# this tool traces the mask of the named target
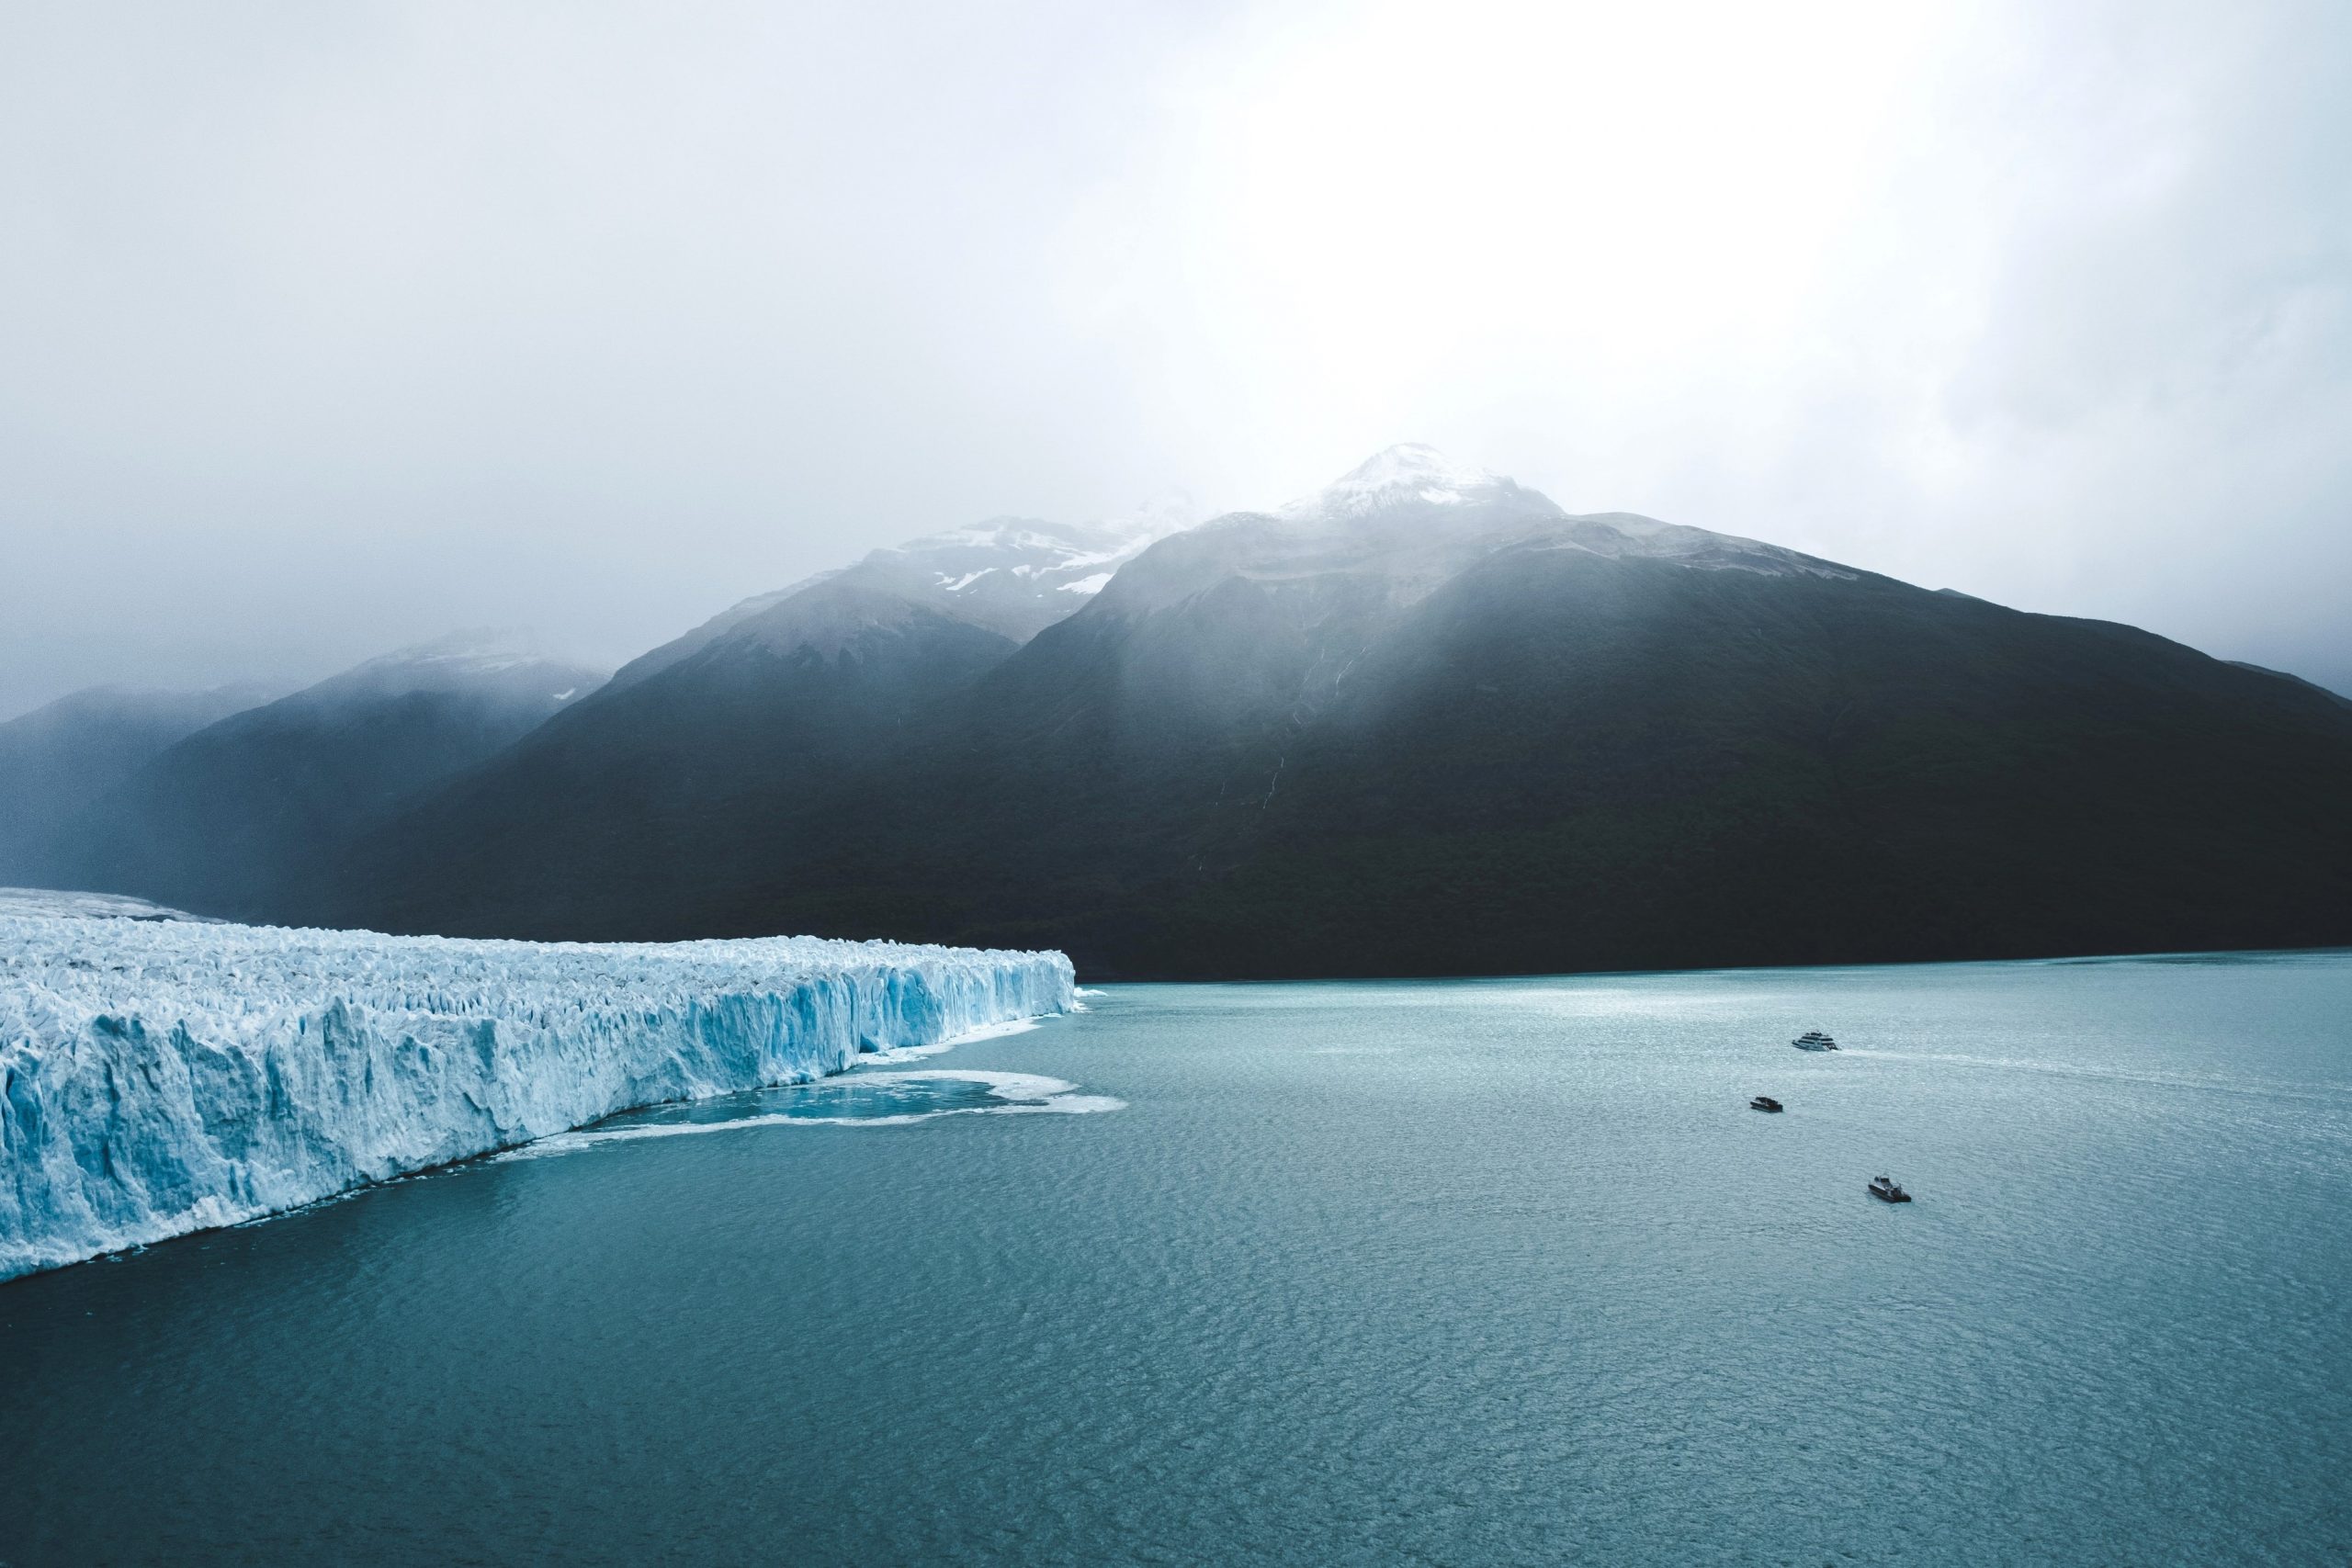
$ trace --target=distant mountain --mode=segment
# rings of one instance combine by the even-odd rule
[[[254,686],[225,686],[197,692],[173,692],[107,686],[77,692],[0,726],[0,881],[37,878],[51,866],[58,852],[55,835],[96,795],[112,788],[174,743],[225,716],[270,700],[283,691]]]
[[[220,915],[262,919],[289,910],[350,838],[424,791],[503,749],[603,682],[602,672],[548,657],[518,635],[475,632],[387,654],[280,700],[236,713],[177,740],[88,803],[63,829],[42,878],[53,885],[132,894]]]
[[[1182,503],[1164,503],[1124,520],[1077,525],[1001,518],[873,552],[856,564],[748,601],[623,667],[607,686],[494,761],[458,780],[323,881],[303,913],[317,919],[399,918],[374,896],[386,886],[435,890],[404,863],[414,854],[458,857],[487,923],[533,925],[557,906],[595,911],[591,924],[615,932],[656,931],[702,895],[711,865],[784,855],[768,836],[803,803],[831,792],[907,745],[910,724],[1002,661],[1042,627],[1076,612],[1129,559],[1183,522]]]
[[[935,607],[962,574],[935,571],[929,599],[835,577],[742,619],[630,689],[587,705],[372,836],[344,912],[401,929],[589,938],[800,931],[1066,948],[1092,975],[1374,975],[1841,962],[2352,942],[2352,711],[2329,694],[2120,626],[2019,613],[1753,541],[1623,513],[1575,515],[1515,483],[1401,446],[1278,513],[1233,514],[1153,543],[1067,616],[1023,641]]]

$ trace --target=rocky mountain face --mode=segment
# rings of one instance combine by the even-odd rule
[[[1089,975],[1374,975],[1913,959],[2352,942],[2352,710],[2324,692],[2114,625],[2022,614],[1740,538],[1620,513],[1571,515],[1537,493],[1412,447],[1387,451],[1320,492],[1272,513],[1233,514],[1150,543],[1049,626],[951,612],[986,576],[978,561],[853,569],[751,612],[377,830],[334,886],[339,917],[453,933],[606,937],[810,931],[1068,949]]]

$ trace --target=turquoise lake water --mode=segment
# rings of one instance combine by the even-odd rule
[[[2352,953],[1457,982],[1114,987],[1070,1019],[811,1086],[629,1118],[554,1145],[391,1185],[298,1214],[0,1285],[0,1563],[2342,1563],[2352,1557]],[[1863,1191],[1884,1169],[1918,1197],[1891,1208]],[[1817,1027],[1848,1049],[1811,1056],[1785,1042]]]

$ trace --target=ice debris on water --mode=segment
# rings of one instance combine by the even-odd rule
[[[34,908],[22,902],[0,909],[0,1280],[150,1242],[285,1211],[366,1184],[571,1130],[632,1108],[809,1080],[854,1066],[863,1054],[930,1044],[985,1026],[1070,1010],[1073,971],[1063,954],[787,938],[612,945],[445,939],[106,917],[90,905]]]

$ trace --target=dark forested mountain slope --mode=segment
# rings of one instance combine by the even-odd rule
[[[351,837],[424,791],[503,749],[602,682],[603,673],[545,657],[513,637],[472,633],[384,656],[277,702],[233,715],[179,740],[88,804],[67,829],[45,881],[130,894],[233,918],[285,919],[305,907]]]
[[[943,660],[892,691],[856,746],[777,761],[773,783],[697,795],[648,761],[624,797],[579,774],[568,794],[537,796],[549,835],[583,819],[618,832],[684,809],[695,827],[621,877],[542,854],[475,876],[469,850],[535,807],[514,799],[493,819],[449,795],[387,831],[358,889],[365,911],[413,929],[591,936],[808,931],[1065,947],[1092,975],[1394,974],[1898,959],[2352,942],[2352,711],[2325,693],[2118,626],[2022,614],[1731,537],[1620,514],[1570,516],[1532,491],[1401,448],[1282,513],[1237,515],[1164,540],[1128,563],[1082,610],[1000,656]],[[678,702],[675,727],[626,726],[681,771],[722,730],[762,728],[758,702],[710,722]]]
[[[529,930],[658,937],[677,931],[680,914],[729,881],[729,867],[781,865],[792,858],[811,802],[838,791],[908,745],[910,725],[997,665],[1036,631],[1080,607],[1125,561],[1177,525],[1165,510],[1115,522],[1079,525],[1002,518],[876,551],[855,565],[748,601],[622,668],[606,688],[360,846],[301,916],[480,931]]]
[[[791,857],[777,837],[803,819],[808,802],[873,767],[902,742],[905,724],[943,693],[961,688],[1015,650],[1008,637],[835,577],[767,610],[682,659],[543,728],[364,842],[308,917],[468,931],[592,932],[605,938],[658,938],[677,933],[680,913],[752,864],[778,865]]]
[[[78,692],[0,726],[0,882],[39,882],[51,874],[62,849],[56,837],[94,797],[112,788],[168,747],[227,716],[267,701],[280,693],[259,687],[227,686],[202,691],[177,692],[98,687]]]

